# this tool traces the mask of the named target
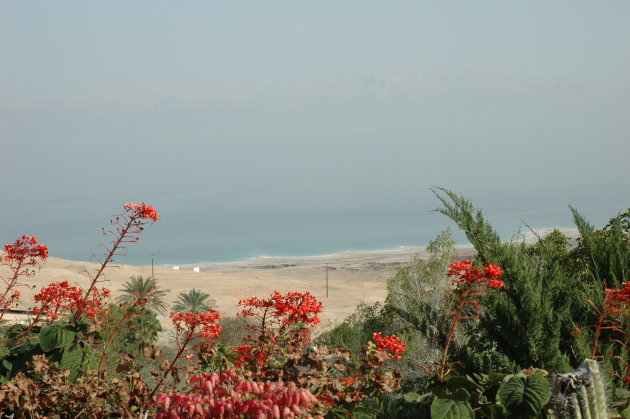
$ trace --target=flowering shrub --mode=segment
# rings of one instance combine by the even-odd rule
[[[35,319],[39,319],[39,315],[44,315],[50,320],[56,320],[61,312],[71,312],[80,317],[85,314],[94,321],[96,315],[100,312],[104,300],[110,297],[110,290],[103,288],[94,288],[89,299],[84,298],[84,292],[79,286],[71,286],[68,281],[54,283],[42,288],[40,292],[34,296],[34,300],[38,303],[37,307],[33,308],[33,312],[36,316]]]
[[[462,262],[454,261],[451,265],[448,272],[448,276],[452,276],[456,277],[452,281],[459,289],[468,291],[472,288],[478,286],[484,286],[490,288],[500,289],[504,286],[504,282],[499,279],[503,274],[502,270],[499,266],[487,263],[482,272],[472,264],[468,259]]]
[[[276,292],[266,299],[255,297],[238,301],[245,309],[238,315],[252,319],[255,323],[249,328],[256,334],[248,339],[247,343],[231,350],[235,357],[234,366],[240,370],[261,377],[298,383],[301,388],[309,388],[322,401],[313,412],[324,415],[334,408],[349,412],[360,400],[399,388],[401,375],[395,370],[385,370],[385,361],[400,357],[406,347],[399,337],[375,335],[375,341],[364,347],[358,364],[351,361],[352,352],[342,348],[331,349],[322,345],[313,350],[306,349],[310,340],[311,327],[320,323],[318,315],[322,309],[322,303],[309,293],[292,292],[285,295]]]
[[[110,222],[111,228],[102,232],[112,238],[99,267],[85,288],[65,281],[51,283],[36,293],[32,320],[27,327],[18,327],[8,340],[0,365],[0,412],[29,412],[30,417],[54,416],[65,410],[79,416],[86,412],[101,417],[157,413],[158,417],[252,417],[295,418],[329,414],[334,409],[348,413],[360,400],[400,387],[400,372],[385,368],[385,363],[401,357],[406,345],[396,336],[383,336],[378,332],[363,350],[359,361],[352,361],[352,353],[346,349],[310,348],[312,328],[318,324],[323,304],[308,292],[275,293],[265,299],[254,297],[237,302],[243,309],[238,315],[254,321],[250,328],[254,333],[238,348],[222,348],[213,342],[220,334],[219,313],[211,309],[205,313],[171,313],[175,333],[176,355],[167,361],[155,347],[145,346],[142,352],[160,368],[152,373],[157,380],[151,391],[136,367],[133,354],[121,353],[114,371],[108,371],[107,359],[115,336],[132,318],[148,314],[137,309],[147,304],[156,290],[155,286],[133,294],[120,306],[121,316],[113,321],[106,303],[111,291],[98,287],[107,266],[124,253],[126,245],[137,241],[146,224],[160,220],[157,210],[145,204],[128,203]],[[46,258],[49,250],[33,237],[24,236],[6,247],[0,262],[11,270],[11,277],[2,279],[8,285],[0,302],[3,313],[20,298],[20,291],[14,289],[20,277],[34,275],[33,267]],[[196,353],[200,363],[188,363],[185,372],[191,386],[187,394],[173,392],[180,381],[177,362],[183,358],[192,361]],[[174,384],[169,388],[165,381],[170,374]],[[157,394],[162,387],[167,387],[167,393]]]
[[[149,315],[149,313],[143,312],[137,313],[135,308],[140,308],[147,305],[152,295],[158,292],[158,287],[154,285],[143,292],[139,293],[134,292],[129,297],[131,302],[124,303],[119,306],[123,309],[123,314],[118,322],[114,327],[103,349],[101,357],[97,368],[97,372],[100,372],[104,362],[108,354],[108,349],[115,337],[121,328],[124,322],[134,317],[141,316],[145,317]]]
[[[225,419],[246,417],[259,418],[297,418],[310,416],[307,412],[318,403],[317,398],[311,394],[308,389],[302,389],[292,382],[259,382],[246,378],[232,370],[219,373],[203,373],[195,376],[190,380],[191,388],[187,393],[173,393],[161,394],[156,398],[159,411],[156,418],[211,418],[220,417]]]
[[[162,384],[169,373],[171,373],[176,362],[185,352],[208,345],[212,344],[214,338],[218,337],[221,330],[217,322],[220,316],[215,310],[209,309],[208,313],[178,313],[172,312],[170,315],[176,330],[176,342],[178,349],[177,353],[163,373],[160,379],[155,386],[151,394],[153,396]],[[188,355],[186,359],[192,359],[193,355]]]
[[[247,364],[254,362],[259,367],[263,367],[266,363],[267,357],[263,352],[259,352],[255,355],[252,354],[252,346],[245,344],[238,347],[231,349],[231,353],[238,355],[234,361],[234,365],[238,368],[240,368]]]
[[[19,267],[34,266],[38,264],[38,259],[44,261],[48,255],[48,248],[44,245],[38,243],[38,238],[31,236],[23,235],[12,244],[5,244],[4,249],[5,253],[2,257],[3,263],[13,268],[12,270],[16,271]]]
[[[102,245],[106,253],[105,259],[101,260],[95,255],[102,264],[95,274],[91,276],[91,281],[90,285],[85,293],[85,298],[87,298],[109,264],[113,261],[116,256],[123,256],[126,243],[136,243],[139,239],[139,235],[143,230],[145,225],[151,221],[155,222],[160,219],[156,210],[151,206],[144,204],[127,203],[123,205],[124,212],[115,216],[110,222],[111,229],[102,228],[103,235],[108,235],[113,239],[109,245]]]
[[[246,339],[248,344],[232,350],[239,356],[236,362],[239,367],[246,365],[254,371],[260,371],[264,374],[270,371],[262,371],[270,360],[282,361],[286,357],[300,356],[310,340],[311,328],[319,323],[318,315],[322,310],[323,304],[310,293],[291,292],[284,295],[276,291],[272,296],[266,299],[255,297],[238,301],[238,305],[245,307],[237,316],[251,318],[256,322],[248,328],[257,336]]]
[[[196,338],[201,338],[208,341],[219,336],[220,330],[220,326],[216,323],[220,316],[215,310],[209,309],[208,313],[178,313],[172,312],[170,316],[176,328],[176,340],[178,347],[182,348]]]
[[[262,299],[255,297],[238,301],[238,305],[247,307],[237,315],[244,317],[252,317],[265,322],[261,327],[256,329],[262,333],[273,327],[289,325],[293,326],[297,325],[314,326],[319,324],[319,319],[318,314],[323,310],[323,304],[308,292],[303,293],[297,292],[291,292],[284,296],[280,293],[276,291],[269,299]]]
[[[155,222],[159,220],[159,216],[156,210],[151,206],[146,205],[144,202],[140,204],[130,203],[123,204],[129,218],[138,220],[143,219],[149,219]]]
[[[10,351],[3,359],[0,374],[7,379],[24,370],[26,362],[41,351],[57,361],[58,365],[71,366],[72,370],[71,379],[76,379],[82,369],[83,363],[92,346],[100,343],[99,324],[101,318],[108,315],[108,309],[103,309],[103,304],[110,296],[109,290],[96,286],[105,269],[115,256],[124,254],[125,244],[136,242],[145,224],[160,219],[154,208],[143,204],[125,204],[123,213],[115,216],[111,223],[114,228],[103,232],[113,236],[112,245],[105,246],[107,254],[96,273],[92,275],[87,289],[72,285],[67,281],[53,283],[43,287],[35,297],[36,306],[33,310],[33,316],[28,327],[15,329],[8,343]],[[19,290],[11,290],[17,285],[25,285],[18,282],[21,276],[32,276],[35,272],[33,267],[48,257],[48,248],[40,244],[35,237],[23,236],[14,243],[4,246],[5,252],[0,259],[0,265],[8,267],[12,274],[10,278],[1,277],[7,286],[3,296],[0,300],[1,318],[8,307],[16,302],[20,295]],[[46,319],[46,325],[40,324]]]
[[[375,341],[377,349],[387,354],[390,358],[395,359],[400,359],[402,354],[406,351],[406,346],[400,338],[394,335],[388,336],[383,337],[380,332],[375,332],[373,335],[373,340]]]
[[[488,289],[499,289],[504,286],[504,282],[499,279],[503,274],[502,270],[499,266],[487,263],[482,271],[474,266],[468,259],[462,262],[454,261],[450,266],[447,275],[453,277],[452,282],[455,288],[450,294],[454,308],[445,310],[452,318],[451,326],[447,337],[440,364],[437,370],[437,377],[441,382],[450,372],[448,357],[449,350],[458,327],[459,322],[464,319],[472,319],[479,318],[480,314],[479,309],[479,297],[483,295]],[[465,312],[468,308],[472,308],[472,314]]]
[[[575,327],[577,335],[588,329],[595,330],[591,344],[591,359],[595,359],[600,358],[604,355],[608,355],[620,361],[623,367],[624,371],[612,371],[612,374],[620,380],[626,387],[630,386],[630,357],[627,355],[630,350],[630,330],[628,324],[630,320],[630,282],[624,282],[621,289],[613,289],[605,288],[603,295],[603,300],[601,308],[594,304],[592,300],[587,300],[594,309],[598,319],[597,324],[580,327]],[[603,332],[607,332],[609,337],[609,341],[617,345],[620,354],[626,354],[625,357],[615,354],[599,354],[600,339]]]
[[[4,253],[0,258],[0,267],[4,266],[8,268],[11,273],[9,278],[0,277],[7,287],[0,298],[0,320],[8,308],[17,305],[21,292],[13,289],[17,286],[26,286],[26,284],[19,282],[21,276],[27,277],[35,274],[33,267],[37,266],[41,261],[45,261],[48,256],[48,248],[44,245],[38,243],[38,238],[31,236],[23,235],[13,243],[4,245]]]

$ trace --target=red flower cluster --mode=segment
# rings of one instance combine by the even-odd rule
[[[66,281],[51,284],[41,289],[39,293],[35,295],[34,299],[41,305],[33,309],[33,313],[37,315],[45,315],[51,320],[57,319],[59,314],[64,311],[71,312],[78,316],[86,314],[93,320],[100,311],[102,307],[102,301],[110,296],[109,290],[105,289],[93,288],[89,299],[84,299],[84,292],[80,287],[72,286]]]
[[[351,386],[355,384],[356,383],[356,379],[344,378],[339,378],[338,381],[347,385]]]
[[[178,333],[183,332],[186,337],[186,340],[190,340],[193,336],[205,338],[207,340],[218,337],[221,330],[220,325],[216,323],[219,318],[219,313],[212,309],[209,309],[208,313],[178,313],[172,312],[170,315]]]
[[[384,352],[392,359],[400,359],[402,354],[406,351],[406,346],[400,338],[395,335],[387,336],[383,337],[380,332],[375,332],[373,335],[373,339],[376,344],[377,349]]]
[[[600,350],[600,339],[604,330],[609,333],[608,340],[621,346],[622,351],[627,351],[630,347],[630,332],[627,326],[627,321],[630,316],[630,282],[623,282],[621,289],[613,289],[605,288],[603,295],[603,300],[601,308],[596,305],[591,299],[587,302],[593,307],[598,318],[597,324],[588,325],[584,327],[575,327],[575,334],[576,336],[588,329],[593,329],[594,333],[591,343],[591,358],[594,359],[601,357]],[[625,365],[625,372],[621,371],[612,371],[613,375],[626,385],[630,385],[630,361],[627,357],[626,359],[612,353],[609,355],[622,361]]]
[[[155,418],[167,418],[171,419],[196,417],[203,418],[240,418],[244,417],[259,418],[294,418],[308,415],[308,410],[319,402],[317,398],[311,394],[309,390],[298,388],[295,383],[291,382],[286,383],[281,381],[261,383],[244,379],[233,371],[228,371],[220,374],[214,373],[203,373],[192,378],[191,382],[194,386],[188,394],[176,393],[160,394],[157,398],[157,404],[160,410]]]
[[[458,277],[452,281],[457,285],[464,284],[470,285],[479,284],[491,288],[499,289],[504,286],[504,282],[499,279],[503,274],[502,270],[499,266],[489,263],[485,265],[483,272],[473,266],[469,260],[462,261],[464,262],[455,261],[451,264],[447,274],[450,276],[454,276]]]
[[[132,203],[128,203],[124,204],[124,208],[129,214],[131,218],[139,218],[150,219],[154,221],[159,221],[159,216],[156,210],[151,206],[145,205],[143,201],[141,204]]]
[[[46,260],[48,253],[48,248],[44,245],[38,244],[38,238],[31,236],[23,235],[12,244],[5,244],[4,249],[5,253],[2,257],[3,261],[10,264],[15,263],[21,266],[28,265],[34,265],[37,263],[36,259]]]
[[[622,285],[623,287],[620,289],[606,289],[604,293],[604,297],[610,304],[614,304],[619,303],[623,305],[627,304],[630,305],[630,282],[623,282]]]
[[[267,360],[267,356],[261,352],[257,352],[255,356],[252,354],[253,348],[249,345],[240,345],[238,348],[232,348],[230,353],[238,354],[238,358],[234,361],[234,365],[238,368],[240,368],[244,365],[256,359],[256,363],[261,367],[265,365]]]
[[[19,298],[21,294],[19,290],[15,290],[8,298],[5,298],[6,296],[7,295],[0,297],[1,306],[0,304],[0,318],[5,313],[7,309],[17,306]]]
[[[280,293],[276,291],[269,299],[262,299],[255,297],[238,301],[238,305],[248,307],[239,313],[238,316],[247,317],[254,317],[269,316],[274,318],[285,324],[301,324],[309,326],[314,326],[320,323],[318,315],[323,310],[323,304],[308,292],[303,293],[299,292],[291,292],[284,296]],[[254,309],[262,309],[264,314],[254,311]]]
[[[450,292],[453,299],[453,309],[444,309],[445,312],[449,313],[452,317],[451,327],[448,334],[444,348],[441,361],[436,372],[438,378],[441,382],[451,371],[448,361],[448,353],[458,326],[459,322],[464,319],[474,319],[480,317],[479,298],[487,291],[480,287],[499,289],[504,287],[504,282],[499,279],[503,274],[503,270],[498,266],[488,262],[482,271],[475,267],[468,259],[462,262],[455,261],[450,265],[447,275],[456,277],[452,281],[456,289]],[[465,310],[469,306],[473,306],[473,313],[466,313]]]

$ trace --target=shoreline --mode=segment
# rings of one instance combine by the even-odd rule
[[[209,294],[216,301],[215,308],[224,317],[233,317],[241,309],[237,304],[239,300],[254,296],[265,297],[271,295],[276,291],[283,293],[298,291],[309,292],[324,303],[324,310],[320,316],[323,329],[340,322],[355,311],[357,305],[363,302],[370,304],[384,301],[387,294],[387,280],[400,269],[406,266],[417,256],[421,258],[427,255],[426,247],[407,247],[380,251],[350,251],[333,254],[301,257],[260,257],[242,261],[223,263],[208,263],[196,265],[181,265],[178,270],[162,265],[146,265],[142,266],[120,265],[110,267],[105,271],[106,275],[98,286],[111,289],[111,302],[120,294],[124,284],[132,276],[150,277],[154,273],[160,287],[169,292],[164,301],[169,308],[180,293],[194,288]],[[54,282],[68,280],[71,284],[85,287],[89,282],[89,273],[98,269],[99,265],[89,262],[62,259],[51,256],[28,282],[31,287],[22,290],[20,309],[25,309],[33,306],[33,297],[42,287]],[[468,257],[475,253],[471,245],[457,246],[460,257]],[[171,320],[166,317],[159,317],[164,330],[172,330]],[[326,274],[328,270],[329,285],[326,290]],[[199,272],[192,270],[196,266],[200,266]]]
[[[192,262],[187,261],[179,262],[156,263],[154,266],[170,268],[177,266],[184,268],[222,266],[248,266],[266,261],[283,260],[336,260],[359,255],[373,255],[377,257],[389,254],[398,254],[407,255],[415,253],[425,254],[427,245],[400,245],[392,247],[342,250],[325,253],[287,255],[272,255],[262,254],[235,259],[219,260],[200,259]],[[573,244],[579,235],[576,228],[546,228],[535,228],[531,231],[522,232],[517,236],[511,237],[513,241],[525,240],[529,245],[536,241],[534,233],[544,236],[556,229],[565,234]],[[57,256],[52,252],[51,257],[85,263],[98,263],[94,257],[83,257]],[[132,263],[122,259],[118,265],[138,267],[151,266],[145,261],[150,260],[150,255],[146,254],[141,255],[143,259],[143,263]],[[466,241],[463,243],[457,243],[453,246],[457,249],[465,249],[473,245]],[[162,259],[170,259],[160,254],[156,253]],[[134,259],[136,255],[131,251],[131,258]]]
[[[124,284],[132,276],[150,277],[154,274],[161,288],[169,292],[164,301],[169,308],[176,299],[178,294],[194,288],[209,294],[216,301],[215,308],[224,317],[233,317],[241,309],[237,304],[239,300],[254,296],[265,297],[276,291],[283,293],[296,291],[309,292],[325,304],[321,317],[323,329],[341,321],[354,312],[360,302],[371,304],[384,301],[387,295],[387,280],[417,257],[422,259],[428,257],[427,246],[418,246],[376,251],[349,251],[326,255],[316,255],[301,257],[259,257],[236,262],[187,264],[175,269],[171,266],[155,265],[134,266],[130,265],[119,265],[108,268],[105,276],[98,286],[112,290],[111,302],[115,300]],[[54,282],[68,280],[71,284],[85,287],[89,282],[89,274],[100,267],[96,263],[63,259],[50,256],[33,277],[27,279],[28,287],[23,287],[20,308],[24,309],[33,305],[33,297],[42,287]],[[472,257],[476,252],[472,245],[455,245],[459,259]],[[172,322],[166,317],[159,317],[165,330],[171,330]],[[553,229],[538,232],[544,235]],[[199,272],[194,271],[193,267],[199,267]]]
[[[310,262],[344,261],[349,259],[382,258],[397,259],[414,256],[424,257],[428,255],[427,249],[428,245],[416,246],[401,245],[394,248],[367,250],[347,250],[324,254],[288,256],[276,256],[260,255],[248,258],[228,261],[201,261],[190,263],[176,264],[172,263],[162,264],[158,266],[169,268],[178,266],[182,269],[191,269],[195,267],[211,269],[218,267],[236,267],[251,268],[262,265],[290,263],[298,260],[303,264]],[[554,230],[558,230],[569,238],[570,242],[574,244],[579,236],[578,230],[574,228],[534,228],[533,231],[527,231],[522,238],[527,244],[533,244],[536,240],[536,234],[544,237]],[[468,254],[475,249],[469,242],[465,244],[455,244],[454,246],[458,253]]]
[[[328,254],[300,256],[259,256],[242,260],[227,262],[203,262],[178,265],[166,264],[161,266],[172,269],[175,265],[182,269],[192,269],[196,267],[203,271],[210,271],[272,269],[325,266],[325,264],[360,265],[373,263],[390,264],[398,264],[409,263],[413,257],[423,258],[428,256],[427,246],[401,246],[395,249],[375,250],[351,250]],[[455,245],[457,252],[466,255],[474,253],[473,245]]]

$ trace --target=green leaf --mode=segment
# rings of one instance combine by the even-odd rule
[[[468,401],[457,395],[445,395],[434,398],[434,399],[431,405],[431,419],[474,419],[475,415]]]
[[[504,408],[506,416],[517,418],[532,418],[536,417],[549,400],[551,395],[551,390],[548,381],[541,375],[535,374],[525,377],[514,376],[502,384],[497,393],[497,402]]]
[[[459,388],[474,389],[481,389],[483,388],[468,377],[464,376],[447,376],[444,381],[447,386],[448,390],[454,391]]]
[[[76,381],[81,371],[82,366],[86,356],[86,350],[80,346],[73,350],[67,349],[63,351],[59,365],[59,369],[70,369],[70,373],[69,380],[72,382]]]
[[[491,385],[500,383],[508,376],[507,374],[499,373],[489,373],[485,381],[486,383]]]
[[[413,392],[409,392],[404,395],[404,400],[408,403],[414,403],[421,397],[420,394]]]
[[[470,396],[470,392],[464,388],[459,388],[455,390],[453,394],[455,396],[459,399],[466,400],[468,400]]]
[[[4,369],[10,372],[11,371],[13,367],[13,363],[11,361],[7,359],[3,359],[1,364]]]
[[[616,388],[615,391],[615,396],[619,398],[626,399],[630,399],[630,391],[623,388]]]
[[[11,349],[10,352],[13,354],[21,354],[19,355],[28,354],[31,356],[39,353],[40,351],[39,345],[37,341],[33,339],[29,339],[24,343]]]
[[[61,348],[71,345],[73,343],[76,333],[68,326],[64,326],[57,324],[43,327],[39,333],[39,343],[44,352],[48,352],[54,349]]]
[[[624,419],[630,419],[630,408],[627,408],[621,412],[621,417]]]
[[[373,418],[374,416],[374,409],[371,408],[366,406],[356,406],[352,411],[352,417],[355,418]]]
[[[504,408],[509,409],[522,403],[525,389],[525,380],[520,377],[511,377],[509,380],[502,384],[497,393],[497,400]]]

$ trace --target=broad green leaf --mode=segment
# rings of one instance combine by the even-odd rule
[[[514,406],[520,405],[523,400],[523,396],[525,389],[525,380],[520,377],[511,377],[508,381],[504,382],[500,387],[497,393],[497,401],[505,408],[509,410]]]
[[[44,352],[48,352],[54,349],[61,348],[71,345],[73,343],[75,336],[75,332],[67,326],[63,326],[56,324],[43,327],[40,331],[38,336],[39,338],[39,343]]]
[[[70,369],[70,374],[69,379],[72,383],[76,380],[81,371],[81,368],[86,356],[86,351],[80,346],[73,350],[67,349],[63,351],[61,359],[59,363],[59,369]]]
[[[525,377],[513,376],[507,381],[502,384],[497,393],[497,401],[505,410],[506,416],[517,418],[532,418],[537,416],[541,410],[549,401],[551,394],[550,386],[546,378],[537,374]]]
[[[467,400],[468,400],[470,396],[470,392],[464,388],[459,388],[454,391],[453,396],[457,397],[458,399]]]
[[[630,408],[627,408],[621,412],[621,417],[624,419],[630,419]]]
[[[435,397],[431,405],[431,419],[474,419],[475,416],[471,406],[467,400],[455,395],[443,395],[445,396]]]
[[[534,374],[527,377],[526,382],[526,387],[524,397],[525,405],[534,417],[538,414],[549,401],[551,396],[551,390],[549,382],[544,376],[538,374]]]
[[[630,399],[630,391],[623,388],[619,388],[615,389],[615,396],[619,398],[626,399]]]
[[[465,376],[449,376],[444,379],[446,385],[449,390],[454,391],[459,388],[473,389],[477,388],[482,389],[479,385],[469,378]]]
[[[352,411],[352,418],[355,419],[371,419],[375,417],[375,414],[374,409],[371,408],[366,406],[356,406]]]
[[[420,394],[413,392],[409,392],[410,393],[406,393],[404,396],[405,401],[409,403],[414,403],[421,397]]]
[[[499,373],[490,373],[489,375],[488,373],[486,380],[484,381],[488,384],[496,384],[500,383],[508,376],[507,374]]]
[[[29,339],[23,343],[18,346],[11,348],[10,352],[13,354],[28,354],[31,356],[40,353],[40,348],[38,342],[34,339]]]
[[[3,359],[2,362],[2,367],[8,371],[11,371],[13,367],[13,363],[9,360],[7,359]]]

